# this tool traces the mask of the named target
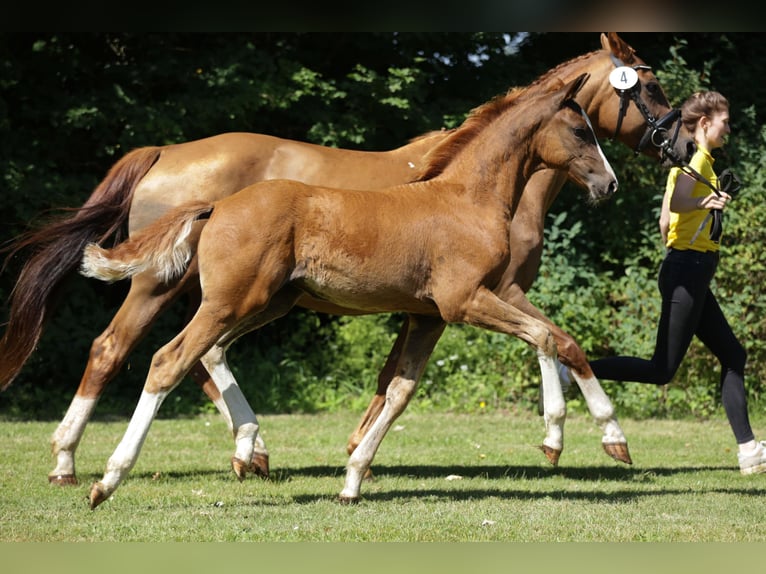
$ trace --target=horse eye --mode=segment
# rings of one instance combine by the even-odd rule
[[[657,97],[661,92],[661,90],[658,84],[654,82],[651,82],[646,85],[647,92],[653,97]]]

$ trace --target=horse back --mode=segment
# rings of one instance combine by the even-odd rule
[[[256,182],[278,179],[289,179],[320,186],[366,190],[377,190],[416,179],[424,162],[423,157],[441,137],[436,135],[420,138],[402,147],[387,151],[371,152],[341,149],[284,139],[262,134],[235,132],[164,147],[159,159],[136,188],[130,214],[130,229],[131,233],[147,225],[175,206],[192,201],[218,201]]]

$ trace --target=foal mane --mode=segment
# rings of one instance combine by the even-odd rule
[[[510,88],[506,94],[497,96],[488,102],[472,110],[462,125],[449,131],[443,142],[437,145],[426,157],[427,162],[420,174],[414,181],[424,181],[434,178],[443,172],[450,163],[460,149],[473,139],[498,117],[515,104],[526,95],[536,93],[538,89],[548,87],[552,82],[557,80],[562,69],[581,62],[603,53],[603,50],[597,50],[573,58],[558,65],[543,74],[526,87],[520,87]],[[434,133],[430,132],[421,137],[426,137]]]
[[[529,88],[513,88],[506,94],[498,96],[472,110],[466,120],[458,127],[452,130],[446,138],[432,150],[428,154],[426,158],[427,162],[420,176],[414,181],[426,181],[440,174],[448,166],[459,150],[463,148],[497,118],[516,103],[527,92]]]

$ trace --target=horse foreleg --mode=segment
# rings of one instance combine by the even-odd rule
[[[414,394],[419,380],[429,358],[445,327],[445,323],[436,317],[410,316],[408,333],[402,348],[402,353],[396,364],[396,373],[386,391],[385,402],[381,411],[350,456],[347,467],[344,487],[339,495],[339,502],[344,503],[353,503],[358,501],[361,489],[361,484],[384,437],[392,424],[403,412]]]
[[[75,468],[75,453],[88,422],[105,387],[116,375],[131,351],[147,332],[160,312],[174,299],[178,292],[178,288],[162,289],[153,277],[146,275],[134,277],[127,297],[106,330],[93,341],[86,367],[78,388],[64,417],[51,437],[51,450],[56,459],[56,466],[48,475],[50,484],[65,485],[77,484]]]

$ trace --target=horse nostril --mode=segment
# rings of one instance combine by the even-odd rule
[[[610,196],[614,195],[617,191],[618,187],[618,181],[614,181],[609,184],[608,193],[609,197]]]

